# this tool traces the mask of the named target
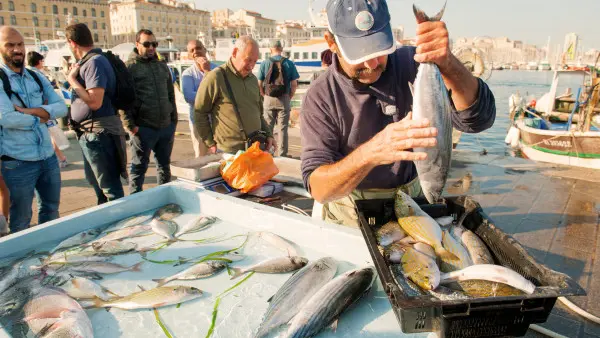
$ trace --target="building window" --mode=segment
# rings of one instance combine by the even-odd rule
[[[10,18],[11,20],[11,25],[17,25],[17,21],[15,16],[13,15],[12,14]]]
[[[142,14],[141,16],[141,20],[144,20],[144,16]]]
[[[105,30],[106,30],[106,24],[104,23],[102,23],[102,29]]]
[[[34,13],[38,12],[37,11],[37,5],[35,3],[31,3],[30,8],[31,8],[31,12]]]
[[[93,8],[92,7],[91,12],[92,17],[96,17],[96,10],[97,9]]]
[[[87,15],[87,10],[85,9],[83,9],[82,13],[83,17],[86,17]]]
[[[45,15],[47,12],[47,7],[45,6],[42,7],[42,11]]]
[[[159,22],[159,18],[157,17],[156,17],[153,19],[157,22]]]
[[[46,20],[44,20],[44,25],[45,27],[49,27],[49,22],[46,18]]]
[[[39,21],[37,17],[35,15],[33,18],[33,23],[35,27],[38,27],[39,25]]]
[[[58,9],[57,5],[53,5],[52,8],[52,13],[57,15],[58,13]]]
[[[68,15],[68,9],[66,8],[63,9],[63,14],[66,15]]]
[[[148,18],[149,23],[150,22],[152,22],[152,18],[150,15]]]
[[[104,11],[101,11],[100,14],[100,15],[103,19],[105,16]]]
[[[9,1],[9,11],[13,11],[15,10],[14,3],[13,1]]]
[[[97,22],[94,20],[92,23],[92,25],[93,29],[97,29]]]
[[[95,32],[93,38],[94,36],[94,42],[96,42],[97,43],[99,39],[98,38],[98,34],[96,33]]]
[[[300,55],[299,52],[295,52],[294,55],[294,60],[299,60]]]
[[[309,53],[307,52],[303,52],[303,56],[302,58],[303,60],[307,60],[308,58]]]
[[[55,18],[54,25],[55,28],[59,28],[60,26],[60,22],[58,18]]]
[[[176,33],[179,33],[179,28],[176,28]]]
[[[319,59],[318,54],[317,52],[312,52],[312,59],[314,60]]]
[[[0,16],[0,25],[4,25],[4,17]]]

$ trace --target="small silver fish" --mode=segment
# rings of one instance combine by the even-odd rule
[[[256,234],[258,238],[262,239],[275,247],[280,250],[284,252],[289,256],[298,256],[299,253],[294,244],[288,240],[282,237],[271,232],[265,231],[257,232]]]
[[[431,127],[437,128],[437,146],[429,148],[415,148],[414,152],[423,152],[427,154],[427,159],[423,161],[414,161],[423,192],[428,201],[433,204],[437,202],[441,196],[449,172],[452,149],[452,124],[451,117],[452,109],[449,94],[438,66],[433,63],[420,63],[414,85],[413,107],[412,120],[428,119]],[[414,13],[419,23],[430,21],[440,21],[445,9],[445,5],[439,14],[431,18],[413,4]]]
[[[462,226],[456,225],[458,226],[453,226],[450,230],[451,235],[456,239],[461,242],[468,252],[474,265],[485,264],[494,264],[494,259],[486,245],[476,234]]]
[[[384,249],[384,256],[388,263],[395,264],[400,264],[401,262],[402,257],[406,251],[409,246],[399,243],[395,243]]]
[[[154,219],[160,219],[158,220],[168,221],[172,220],[177,217],[183,213],[182,207],[176,204],[169,204],[162,207],[156,211],[154,215]]]
[[[457,260],[448,260],[441,257],[440,270],[443,272],[447,272],[459,270],[463,269],[473,264],[470,256],[466,248],[449,233],[448,230],[443,230],[443,234],[442,243],[444,247],[458,258]]]
[[[105,301],[115,297],[120,297],[120,296],[105,288],[89,279],[81,277],[74,277],[59,287],[62,289],[71,297],[78,299],[90,299],[99,298]]]
[[[218,219],[217,217],[207,216],[200,216],[189,222],[180,228],[175,235],[176,238],[185,234],[198,232],[205,229],[210,225],[216,222]]]
[[[174,222],[169,220],[161,220],[154,218],[150,224],[152,231],[156,234],[169,240],[175,239],[175,236],[174,236],[178,229],[178,225]]]
[[[52,254],[59,250],[65,249],[84,244],[92,240],[98,236],[101,232],[101,230],[97,228],[81,232],[77,234],[66,239],[60,243],[53,249],[49,252]]]
[[[97,239],[91,243],[98,243],[122,240],[126,238],[128,239],[141,236],[148,234],[153,229],[148,225],[136,225],[138,226],[133,226],[112,232],[104,236]]]
[[[397,221],[390,221],[376,231],[378,241],[381,246],[386,247],[392,244],[401,240],[407,236],[406,232],[404,231]]]
[[[198,298],[202,296],[202,291],[194,287],[178,286],[162,286],[150,290],[138,292],[118,299],[106,302],[98,299],[94,302],[94,307],[114,308],[118,308],[126,310],[145,309],[150,309],[163,307],[189,301]]]
[[[91,273],[108,274],[114,274],[128,271],[137,272],[141,271],[141,265],[145,262],[141,262],[129,267],[113,263],[107,262],[91,262],[89,263],[85,263],[78,265],[69,266],[69,270]]]
[[[228,265],[222,261],[207,261],[194,265],[189,268],[174,275],[166,278],[160,279],[152,279],[159,284],[156,286],[162,286],[174,280],[194,280],[209,277],[214,275],[223,270]]]
[[[124,242],[113,241],[109,242],[101,242],[93,243],[92,247],[96,255],[108,255],[106,256],[114,255],[118,255],[134,251],[137,247],[137,244],[132,242]]]
[[[246,269],[233,268],[233,274],[231,279],[234,279],[243,275],[244,274],[252,271],[260,273],[285,273],[294,271],[299,269],[305,266],[309,262],[306,258],[295,256],[290,257],[281,257],[267,260],[250,267]]]

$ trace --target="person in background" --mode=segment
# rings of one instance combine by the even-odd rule
[[[126,63],[135,83],[136,101],[132,110],[126,111],[123,117],[127,129],[131,135],[130,145],[132,154],[132,161],[130,169],[130,194],[142,192],[151,152],[154,152],[158,175],[158,185],[164,184],[171,181],[170,163],[178,117],[173,83],[171,73],[166,63],[157,59],[157,51],[158,43],[152,31],[143,28],[136,35],[136,53],[132,55]]]
[[[259,87],[261,94],[264,98],[264,117],[271,130],[275,131],[274,127],[277,125],[277,130],[279,149],[278,156],[284,157],[288,157],[288,145],[289,141],[288,134],[291,106],[291,100],[295,94],[298,84],[299,75],[296,67],[293,61],[282,56],[283,46],[279,40],[275,40],[271,46],[271,58],[264,60],[261,65],[258,77],[259,83]],[[283,81],[284,88],[282,91],[279,85],[279,79]]]
[[[9,26],[0,26],[0,71],[5,80],[0,91],[0,126],[3,134],[0,140],[1,170],[3,178],[10,193],[10,228],[12,233],[27,229],[30,225],[32,214],[32,202],[35,194],[38,206],[38,225],[59,218],[61,176],[58,161],[54,153],[46,121],[66,116],[67,108],[63,99],[58,96],[47,79],[34,71],[25,69],[25,48],[23,36],[14,28]]]
[[[325,49],[321,54],[321,65],[322,69],[318,71],[313,72],[313,75],[311,83],[316,80],[319,76],[325,73],[332,62],[332,51],[329,49]]]
[[[92,34],[88,27],[82,23],[67,26],[65,34],[69,46],[77,60],[68,75],[68,80],[72,90],[71,125],[77,134],[83,155],[85,177],[95,191],[98,205],[124,197],[124,192],[121,177],[126,177],[126,146],[125,139],[126,133],[113,102],[116,98],[116,75],[110,62],[101,52],[101,48],[95,48]]]
[[[55,82],[51,80],[44,68],[44,56],[35,51],[31,51],[27,53],[27,62],[29,67],[37,71],[42,75],[44,75],[55,87]],[[68,164],[67,158],[63,152],[60,149],[53,138],[51,137],[53,148],[58,158],[60,168],[65,168]],[[53,120],[54,121],[48,121],[47,124],[49,128],[58,125],[57,121]]]
[[[7,186],[2,176],[0,170],[0,238],[10,233],[10,230],[8,222],[10,207],[10,194]],[[0,168],[1,166],[1,160],[0,162]]]
[[[205,156],[208,150],[201,140],[196,128],[194,128],[194,107],[197,91],[206,73],[208,73],[213,67],[206,56],[206,49],[200,40],[190,40],[187,45],[188,58],[194,61],[194,65],[183,72],[182,79],[182,89],[184,97],[190,108],[189,126],[194,150],[196,157]]]
[[[198,90],[195,103],[194,125],[200,137],[207,147],[211,155],[221,151],[234,154],[238,151],[245,151],[247,138],[259,130],[266,134],[266,149],[276,148],[277,146],[270,129],[263,117],[263,101],[260,93],[257,78],[251,73],[258,59],[259,53],[258,43],[249,36],[243,36],[236,40],[232,55],[228,62],[206,74]],[[229,92],[225,82],[226,78],[230,84],[233,93]],[[239,111],[239,117],[231,95],[233,94]],[[241,126],[238,117],[241,119]]]

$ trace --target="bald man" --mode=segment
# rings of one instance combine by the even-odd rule
[[[190,112],[189,125],[196,158],[207,154],[207,148],[201,140],[197,131],[194,127],[194,107],[196,95],[199,87],[206,73],[207,73],[215,67],[209,61],[206,55],[207,50],[201,41],[197,40],[190,40],[187,45],[188,59],[194,60],[194,65],[183,72],[182,77],[182,90],[184,97],[190,108]]]
[[[2,78],[0,94],[0,126],[3,132],[0,150],[2,163],[1,168],[2,175],[10,193],[10,229],[13,234],[29,227],[32,215],[32,201],[35,193],[37,199],[39,224],[59,218],[58,210],[60,198],[61,180],[59,164],[54,152],[46,121],[66,116],[67,108],[63,99],[58,96],[47,79],[25,68],[25,49],[23,37],[16,29],[4,25],[0,29],[0,74]]]

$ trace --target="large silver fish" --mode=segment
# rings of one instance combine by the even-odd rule
[[[337,320],[342,313],[351,305],[357,301],[370,290],[373,282],[377,275],[374,268],[368,267],[366,268],[354,270],[343,274],[337,277],[328,283],[312,296],[293,319],[287,332],[283,337],[290,338],[312,337],[330,325],[337,326]]]
[[[118,299],[105,302],[97,298],[96,297],[93,307],[118,308],[126,310],[145,309],[159,308],[192,300],[202,296],[202,291],[194,287],[180,286],[162,286],[151,290],[138,292]]]
[[[311,263],[300,270],[291,277],[285,283],[269,301],[270,303],[262,323],[255,337],[257,338],[265,336],[272,330],[280,326],[289,322],[298,312],[302,307],[317,291],[334,277],[337,271],[337,261],[330,257],[326,257]]]
[[[434,63],[420,63],[414,84],[413,107],[412,119],[428,119],[433,127],[438,129],[436,148],[415,148],[414,152],[423,152],[427,154],[427,159],[423,161],[415,161],[416,168],[424,195],[431,204],[439,200],[446,182],[450,166],[452,147],[452,136],[451,105],[450,98],[439,68]],[[422,10],[413,5],[413,9],[418,22],[435,21],[441,21],[446,5],[436,17],[429,18]]]
[[[84,244],[96,238],[102,231],[97,228],[93,229],[90,229],[72,236],[59,243],[55,248],[50,251],[50,254],[52,254],[59,250],[65,249]]]

